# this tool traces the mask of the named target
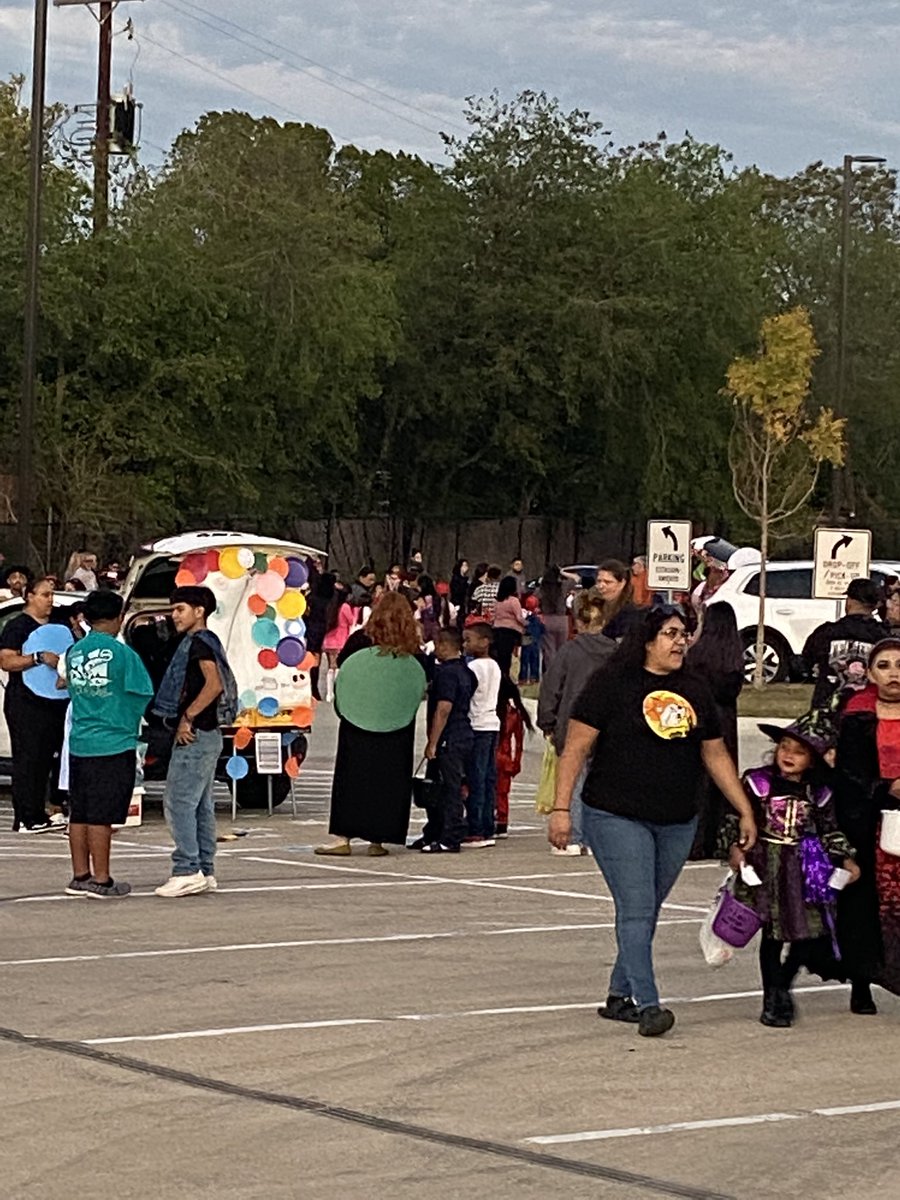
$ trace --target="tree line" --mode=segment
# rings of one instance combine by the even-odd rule
[[[537,514],[587,522],[682,514],[741,541],[753,528],[735,502],[727,453],[734,412],[724,388],[730,362],[755,350],[765,318],[800,305],[809,312],[818,348],[811,391],[816,405],[832,406],[835,391],[841,168],[817,163],[789,179],[735,166],[723,147],[664,135],[623,147],[586,111],[567,112],[544,94],[526,92],[508,103],[495,95],[468,103],[468,137],[446,139],[446,161],[438,166],[407,155],[338,146],[325,129],[234,112],[207,114],[175,141],[161,171],[133,171],[103,234],[90,232],[90,188],[82,172],[50,154],[46,174],[36,462],[40,503],[73,531],[128,543],[154,533],[224,521],[289,535],[298,518],[386,515],[402,522]],[[900,240],[893,174],[882,168],[858,173],[853,194],[847,385],[847,440],[859,519],[893,535],[900,506],[900,472],[894,471],[900,431]],[[0,448],[7,476],[14,476],[21,351],[28,119],[16,79],[0,86]],[[827,472],[811,501],[811,512],[827,503]]]

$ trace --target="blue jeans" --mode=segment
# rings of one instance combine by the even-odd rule
[[[497,732],[475,731],[467,767],[467,779],[469,790],[467,809],[468,836],[488,839],[494,837],[495,823],[494,817],[496,782],[496,753],[498,737]]]
[[[164,810],[168,826],[175,843],[172,859],[172,872],[174,876],[195,874],[201,871],[206,875],[213,875],[216,846],[216,830],[213,789],[216,766],[222,751],[223,741],[221,732],[217,729],[212,731],[195,730],[195,741],[187,745],[174,747],[167,775],[164,799]]]
[[[692,846],[697,824],[696,818],[684,824],[657,824],[617,816],[585,806],[583,813],[585,836],[615,901],[616,933],[618,953],[609,984],[610,995],[633,998],[640,1010],[660,1003],[653,969],[652,944],[661,907],[678,878]]]
[[[585,808],[582,799],[582,795],[590,764],[588,762],[581,770],[573,788],[570,807],[571,830],[568,844],[581,846],[585,844],[584,829],[584,820],[583,816]]]

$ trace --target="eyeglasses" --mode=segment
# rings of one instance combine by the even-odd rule
[[[690,641],[690,634],[685,628],[667,628],[660,631],[661,635],[673,643],[680,641],[686,642]]]

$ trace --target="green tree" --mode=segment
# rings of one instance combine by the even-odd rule
[[[813,495],[822,463],[842,464],[845,420],[835,418],[829,408],[814,408],[810,403],[810,383],[814,361],[819,353],[808,313],[800,307],[766,319],[762,325],[759,351],[752,357],[737,357],[728,369],[724,395],[731,399],[734,417],[728,452],[734,496],[742,511],[758,526],[761,557],[754,688],[763,687],[763,650],[765,631],[766,568],[771,531],[805,509]]]

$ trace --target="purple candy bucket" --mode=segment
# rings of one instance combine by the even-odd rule
[[[731,947],[744,948],[761,928],[762,922],[755,910],[736,900],[731,891],[726,888],[720,894],[717,911],[712,923],[712,932]]]

